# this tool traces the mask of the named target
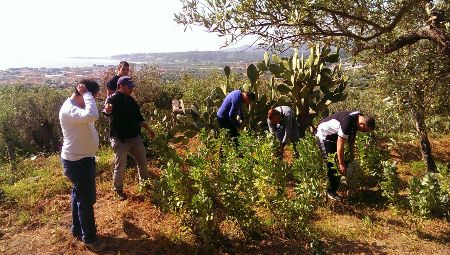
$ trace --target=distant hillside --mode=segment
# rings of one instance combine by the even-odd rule
[[[238,48],[225,49],[214,51],[196,51],[178,52],[156,53],[143,53],[123,54],[111,56],[111,59],[118,60],[126,60],[131,62],[155,64],[156,65],[177,65],[181,64],[186,65],[194,65],[203,64],[218,66],[222,66],[226,64],[244,62],[251,62],[255,63],[261,61],[263,58],[265,50],[252,46],[242,46]],[[309,50],[307,46],[303,46],[300,50],[305,56],[309,56]],[[283,56],[290,56],[293,52],[292,50],[288,50],[280,54]],[[341,56],[344,56],[345,53],[341,50]],[[333,47],[332,50],[336,50]]]
[[[221,65],[229,63],[244,62],[258,62],[262,60],[264,55],[265,50],[254,47],[246,46],[242,46],[238,48],[226,49],[215,51],[195,51],[179,52],[157,53],[144,53],[124,54],[111,56],[112,59],[119,60],[126,60],[132,62],[142,62],[159,65],[172,64],[214,64]],[[287,56],[293,53],[290,51],[286,51],[280,55]]]

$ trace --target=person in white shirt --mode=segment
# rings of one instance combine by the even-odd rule
[[[73,186],[71,193],[72,221],[72,234],[77,238],[82,240],[88,249],[95,251],[102,251],[106,246],[97,238],[93,206],[96,201],[96,189],[95,180],[96,172],[95,155],[99,146],[99,137],[94,125],[99,116],[95,100],[99,90],[99,86],[95,81],[88,79],[83,79],[77,86],[72,96],[65,101],[60,110],[59,115],[60,123],[64,139],[61,154],[61,159],[66,177],[72,182]]]

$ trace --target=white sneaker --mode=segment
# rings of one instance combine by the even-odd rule
[[[335,192],[331,191],[326,191],[327,200],[328,199],[329,199],[333,201],[337,201],[340,202],[342,201],[342,197],[337,194],[337,192],[333,191]]]

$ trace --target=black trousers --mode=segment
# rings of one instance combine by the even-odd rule
[[[229,130],[229,134],[232,140],[235,142],[236,146],[238,146],[238,135],[239,137],[238,129],[232,121],[226,118],[217,117],[217,120],[220,128],[224,128]]]
[[[338,190],[340,183],[341,176],[338,170],[333,162],[328,161],[328,154],[332,154],[337,152],[337,143],[332,141],[325,141],[319,140],[318,142],[324,158],[325,158],[328,170],[327,174],[330,185],[328,191],[332,192],[336,192]]]

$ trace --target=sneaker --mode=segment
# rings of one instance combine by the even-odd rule
[[[121,201],[123,201],[127,199],[128,198],[126,194],[126,193],[123,192],[123,190],[115,190],[115,196]]]
[[[338,195],[336,191],[326,191],[326,194],[327,200],[329,199],[333,201],[337,201],[340,202],[342,201],[342,197]]]
[[[98,240],[95,241],[91,243],[84,243],[85,246],[90,250],[96,252],[102,251],[106,249],[107,248],[105,243]]]

